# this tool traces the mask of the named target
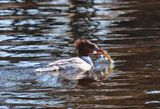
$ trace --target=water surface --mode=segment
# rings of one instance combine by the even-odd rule
[[[160,109],[160,74],[160,25],[159,21],[160,17],[160,0],[90,0],[86,1],[82,0],[7,0],[1,0],[0,3],[0,108],[4,109],[39,108],[37,109],[52,108],[77,108],[81,109],[84,108],[91,109],[95,108],[100,109],[104,108],[113,109],[117,109],[121,108],[126,109]],[[56,60],[76,56],[76,52],[73,45],[73,41],[79,38],[86,38],[97,44],[104,49],[108,51],[115,61],[115,68],[112,76],[103,81],[94,82],[90,80],[82,80],[78,85],[77,81],[63,81],[58,78],[46,74],[39,78],[34,71],[35,69],[46,65],[50,62]]]

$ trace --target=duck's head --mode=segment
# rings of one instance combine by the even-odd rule
[[[78,49],[79,56],[89,56],[89,55],[94,53],[95,52],[99,50],[99,47],[97,45],[86,39],[79,39],[77,40],[76,40],[74,44],[75,44],[77,51]]]

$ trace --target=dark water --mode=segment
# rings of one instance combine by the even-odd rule
[[[19,109],[23,108],[54,109],[65,108],[72,109],[76,108],[80,109],[84,108],[91,109],[95,108],[100,109],[104,108],[113,109],[117,109],[121,108],[126,109],[160,109],[160,29],[160,0],[0,0],[0,109]],[[111,77],[99,82],[83,81],[80,85],[72,81],[60,81],[55,76],[55,78],[45,75],[38,82],[37,76],[34,71],[37,68],[41,66],[45,66],[50,62],[58,59],[76,56],[76,53],[73,44],[74,39],[83,38],[87,38],[96,43],[101,47],[108,51],[115,61],[115,68]]]

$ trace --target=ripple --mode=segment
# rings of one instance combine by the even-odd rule
[[[1,0],[0,3],[9,3],[13,1],[10,0]]]
[[[35,62],[28,61],[30,62],[24,61],[20,61],[20,62],[15,64],[16,66],[21,67],[31,67],[37,65],[39,65],[41,63]]]
[[[25,25],[26,24],[31,25],[35,25],[36,24],[37,25],[38,23],[39,25],[42,20],[32,19],[28,19],[26,20],[22,20],[18,22],[15,24],[13,25]]]
[[[146,104],[160,104],[160,101],[148,101],[146,102],[144,103]]]
[[[15,12],[12,10],[3,9],[4,10],[0,10],[0,16],[1,16],[11,15]]]
[[[5,19],[7,20],[0,20],[0,27],[6,26],[10,26],[13,22],[13,20],[7,19],[9,20]]]
[[[64,103],[64,101],[60,101],[55,99],[49,99],[35,100],[27,100],[23,99],[25,100],[19,99],[7,99],[4,103],[10,104],[14,105],[12,104],[16,105],[20,104],[27,105],[39,105],[43,106],[44,105],[48,105],[49,107],[52,106],[57,105],[63,103]]]
[[[145,93],[150,94],[160,94],[160,91],[159,90],[155,90],[153,91],[148,91]]]

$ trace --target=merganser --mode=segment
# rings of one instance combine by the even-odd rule
[[[90,55],[95,53],[99,54],[103,54],[105,52],[97,46],[97,45],[86,39],[79,39],[74,42],[75,46],[78,51],[78,57],[75,57],[67,59],[62,59],[49,63],[48,67],[46,68],[42,68],[35,70],[40,72],[47,71],[52,71],[52,74],[55,75],[65,78],[65,79],[76,80],[83,78],[85,76],[85,72],[86,72],[90,71],[93,67],[94,66],[92,61],[90,57]]]

